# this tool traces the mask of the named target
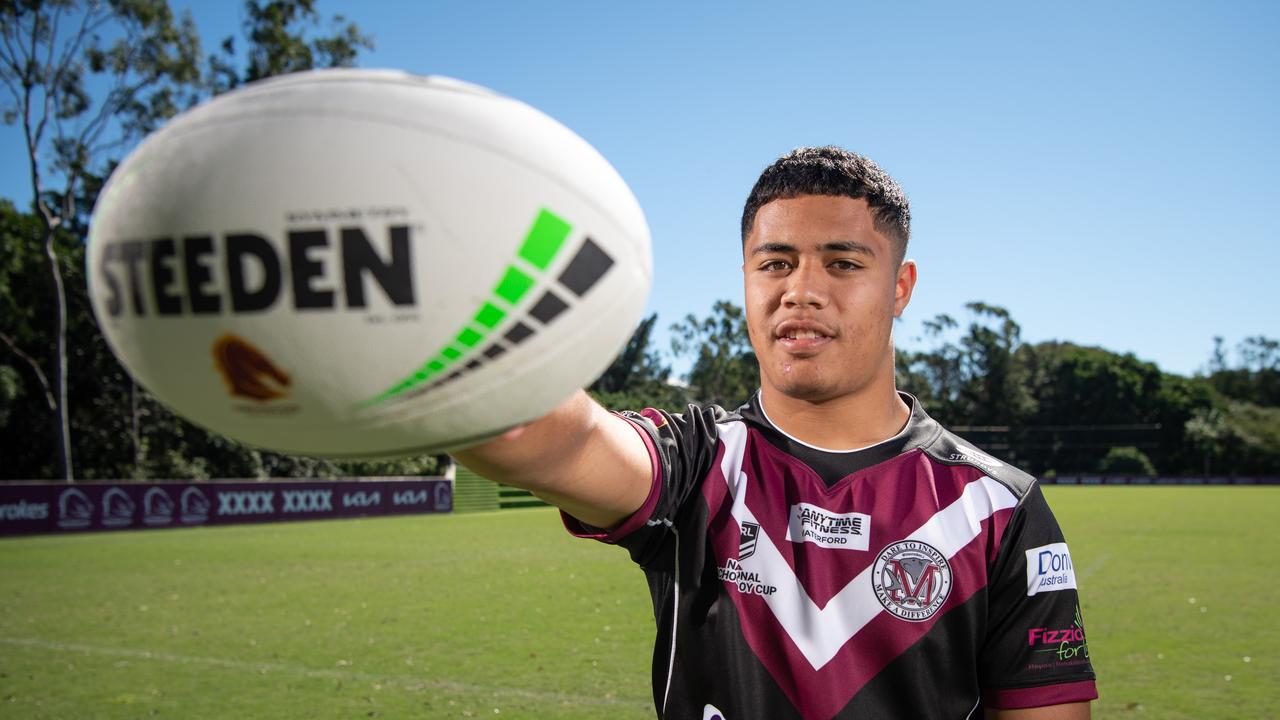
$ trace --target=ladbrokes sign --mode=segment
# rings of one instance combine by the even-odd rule
[[[452,509],[452,483],[445,478],[412,480],[305,482],[106,484],[0,484],[0,535],[80,531],[175,527],[364,516],[369,515],[448,512]]]

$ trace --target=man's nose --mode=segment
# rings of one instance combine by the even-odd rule
[[[782,300],[784,305],[793,307],[798,306],[821,307],[826,306],[829,296],[829,289],[827,285],[827,279],[820,264],[816,263],[801,263],[788,277],[788,282]]]

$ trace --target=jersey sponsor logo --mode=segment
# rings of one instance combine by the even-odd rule
[[[702,720],[725,720],[724,714],[717,708],[714,705],[708,704],[704,706]]]
[[[946,559],[937,549],[927,543],[911,540],[904,540],[890,545],[880,552],[874,565],[872,581],[876,596],[885,609],[897,617],[912,622],[922,622],[932,617],[944,605],[952,586],[952,572]]]
[[[1036,627],[1028,630],[1028,646],[1032,648],[1033,659],[1027,669],[1050,669],[1063,666],[1080,665],[1089,663],[1089,652],[1084,630],[1080,608],[1076,605],[1073,626],[1065,628]]]
[[[869,549],[870,516],[862,513],[832,513],[821,507],[806,503],[798,503],[791,506],[790,515],[786,538],[792,542],[805,543],[812,543],[822,547],[864,551]]]
[[[740,527],[739,560],[744,560],[750,557],[755,551],[760,531],[760,527],[757,523],[747,522],[743,522]]]
[[[970,447],[962,445],[957,445],[954,451],[950,454],[949,459],[958,462],[969,462],[984,468],[997,468],[1002,466],[1002,463],[989,455]]]
[[[23,520],[43,520],[48,518],[49,510],[49,503],[29,503],[24,500],[18,500],[20,502],[0,505],[0,520],[8,520],[12,521]]]
[[[1076,579],[1067,543],[1052,543],[1025,551],[1027,568],[1027,597],[1033,596],[1041,592],[1053,592],[1077,587]]]
[[[758,572],[745,569],[735,560],[731,558],[726,561],[725,566],[717,568],[717,575],[720,580],[729,584],[740,592],[746,594],[754,594],[764,596],[770,596],[777,592],[777,587],[764,582]]]

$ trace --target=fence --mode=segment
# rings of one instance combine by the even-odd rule
[[[242,481],[54,484],[48,483],[0,483],[0,535],[177,527],[342,518],[376,515],[450,512],[453,507],[453,486],[447,478],[380,478],[376,480],[355,479],[332,481]]]

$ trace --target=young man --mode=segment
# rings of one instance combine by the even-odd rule
[[[656,410],[611,415],[580,392],[543,419],[456,456],[465,464],[495,480],[528,488],[561,508],[572,533],[622,545],[647,573],[659,629],[653,664],[654,698],[660,717],[698,720],[901,718],[1087,718],[1095,690],[1067,547],[1034,479],[970,447],[933,421],[912,397],[895,390],[892,325],[911,299],[917,271],[904,257],[909,233],[909,206],[899,186],[872,162],[839,148],[798,149],[766,168],[748,199],[742,219],[745,305],[751,341],[760,365],[760,391],[736,412],[692,405],[682,416]]]

